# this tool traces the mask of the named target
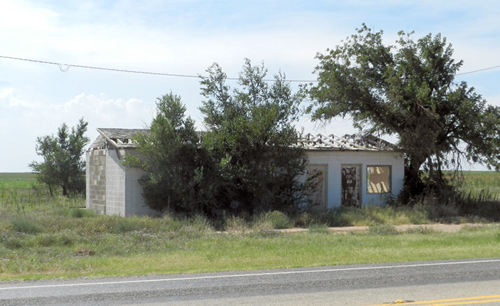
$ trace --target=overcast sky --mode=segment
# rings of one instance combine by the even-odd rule
[[[182,74],[202,74],[207,67],[215,62],[219,63],[230,77],[237,76],[245,58],[249,58],[255,63],[264,63],[269,70],[270,76],[281,71],[290,79],[314,79],[315,54],[335,46],[364,22],[374,30],[384,30],[386,42],[393,43],[398,30],[414,31],[417,38],[429,33],[442,33],[454,45],[456,59],[464,59],[463,72],[500,64],[500,4],[496,1],[295,1],[115,1],[0,1],[0,55],[38,59],[65,63]],[[170,91],[181,96],[190,114],[201,128],[199,80],[195,79],[140,75],[72,68],[66,71],[63,67],[0,59],[0,172],[29,171],[28,164],[37,158],[35,151],[35,137],[54,133],[63,122],[73,125],[82,117],[89,122],[88,136],[93,140],[97,136],[96,127],[144,128],[153,118],[156,98]],[[458,76],[476,88],[490,104],[500,105],[500,69]],[[355,132],[348,120],[335,120],[327,124],[313,124],[305,117],[297,126],[308,132],[340,135]]]

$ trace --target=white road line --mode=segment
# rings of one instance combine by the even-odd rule
[[[67,284],[58,284],[36,285],[4,287],[0,287],[0,290],[13,290],[30,289],[49,288],[70,287],[89,286],[112,285],[126,284],[145,283],[168,282],[178,281],[199,280],[218,279],[244,277],[266,276],[300,274],[315,273],[340,272],[349,271],[372,270],[377,270],[399,268],[427,267],[432,266],[461,265],[500,262],[500,259],[490,259],[488,260],[462,261],[451,262],[435,263],[409,264],[380,266],[370,267],[335,268],[327,269],[303,270],[272,272],[251,273],[220,275],[212,275],[192,277],[176,278],[149,279],[139,280],[110,281],[102,282],[71,283]]]

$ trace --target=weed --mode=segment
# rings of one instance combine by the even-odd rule
[[[42,231],[40,226],[32,221],[25,219],[16,219],[11,221],[12,228],[16,231],[19,232],[23,233],[32,234],[38,233]]]
[[[302,227],[308,227],[312,225],[314,221],[314,218],[312,214],[307,212],[306,212],[299,214],[295,219],[295,226]]]
[[[225,227],[226,231],[227,231],[235,233],[245,233],[251,230],[250,229],[248,222],[244,219],[239,217],[233,216],[228,218],[227,218],[225,222]]]
[[[255,224],[259,227],[265,228],[266,225],[273,229],[281,229],[288,228],[290,227],[292,222],[288,216],[282,212],[278,211],[271,211],[257,216]]]
[[[95,217],[96,215],[95,211],[87,209],[79,208],[75,208],[71,209],[71,216],[74,218],[91,217]]]

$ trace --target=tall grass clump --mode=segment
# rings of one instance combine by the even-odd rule
[[[291,227],[293,225],[289,217],[284,213],[280,211],[271,211],[259,215],[255,218],[254,227],[262,227],[264,230],[267,226],[270,229],[283,229]]]
[[[441,189],[439,193],[433,192],[429,192],[424,194],[419,198],[414,207],[421,209],[427,212],[428,218],[435,222],[459,222],[463,221],[472,222],[496,222],[500,221],[500,199],[498,194],[485,190],[479,192],[471,190],[462,190],[455,188]]]
[[[74,218],[93,217],[97,216],[96,215],[95,211],[88,209],[78,208],[75,208],[71,209],[71,216]]]
[[[13,219],[15,220],[11,220],[11,223],[12,229],[18,232],[29,234],[33,234],[41,232],[42,231],[41,226],[30,220],[24,219]]]

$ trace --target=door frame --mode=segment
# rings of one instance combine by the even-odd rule
[[[358,207],[360,208],[362,207],[363,183],[363,172],[362,174],[363,169],[362,164],[358,163],[347,163],[345,164],[341,164],[341,172],[340,176],[341,182],[340,186],[341,190],[341,206],[344,207],[344,198],[343,196],[344,192],[343,171],[344,167],[356,167],[357,170],[359,174],[357,175],[358,179],[358,185],[359,183],[358,191],[359,205],[354,207]]]

